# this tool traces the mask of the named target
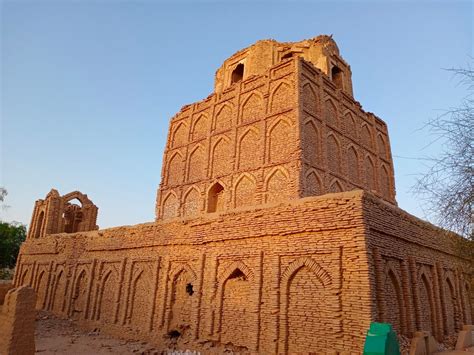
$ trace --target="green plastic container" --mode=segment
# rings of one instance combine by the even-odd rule
[[[380,323],[372,322],[369,329],[367,333],[363,355],[400,355],[400,350],[396,334],[393,330],[391,324],[385,323]]]

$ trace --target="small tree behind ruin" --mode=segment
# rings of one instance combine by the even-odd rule
[[[440,226],[456,232],[469,239],[474,240],[473,228],[474,170],[474,98],[473,94],[474,88],[474,70],[469,69],[450,69],[459,80],[459,83],[467,88],[468,94],[463,100],[459,107],[451,109],[427,123],[427,127],[434,138],[433,142],[441,143],[442,149],[440,156],[428,158],[429,169],[416,181],[415,192],[424,198],[428,211]]]

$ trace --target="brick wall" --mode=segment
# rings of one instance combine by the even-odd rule
[[[38,292],[37,304],[62,316],[77,318],[87,326],[130,338],[147,339],[164,347],[168,334],[178,336],[178,344],[203,350],[206,345],[221,350],[229,342],[236,349],[268,353],[281,352],[338,351],[361,350],[367,328],[373,320],[391,320],[401,333],[408,334],[417,329],[415,314],[424,314],[423,303],[411,290],[424,284],[415,278],[405,285],[404,277],[418,271],[418,264],[429,256],[434,270],[452,267],[467,280],[467,261],[455,256],[455,250],[447,248],[437,229],[362,191],[354,191],[302,199],[287,203],[249,208],[234,212],[204,216],[190,220],[151,223],[84,233],[54,235],[43,238],[43,244],[30,240],[22,246],[20,264],[17,269],[16,284],[31,284]],[[462,297],[455,293],[456,300],[460,300],[465,310],[456,305],[456,330],[461,323],[460,319],[469,320],[470,293]],[[442,309],[434,307],[432,312],[435,319],[444,319]],[[459,277],[452,280],[454,292],[458,292]],[[445,334],[453,334],[446,322]],[[411,250],[408,256],[405,243],[409,243]],[[437,292],[435,285],[428,292]],[[384,234],[376,231],[382,227]]]

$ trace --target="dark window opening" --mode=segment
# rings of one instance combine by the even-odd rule
[[[189,282],[186,286],[186,293],[191,296],[192,296],[194,292],[193,287],[194,286],[190,283]]]
[[[294,53],[292,52],[288,52],[290,53],[285,53],[287,54],[283,55],[281,59],[282,61],[293,57],[294,55]]]
[[[246,281],[246,277],[244,273],[239,269],[235,269],[229,277],[228,279],[235,279],[243,281]]]
[[[243,79],[244,71],[244,65],[241,63],[235,67],[235,68],[232,73],[231,82],[231,84],[236,83],[242,80]]]
[[[177,330],[172,330],[168,332],[168,337],[172,339],[175,339],[180,337],[181,335],[181,333]]]
[[[34,235],[35,239],[36,238],[40,237],[43,225],[44,219],[44,211],[42,211],[39,216],[36,228]]]
[[[343,73],[341,69],[336,66],[334,66],[331,71],[332,80],[338,89],[343,89]]]
[[[215,183],[209,191],[208,196],[208,207],[207,212],[211,213],[214,212],[221,211],[223,208],[223,196],[224,190],[223,186],[218,183]]]

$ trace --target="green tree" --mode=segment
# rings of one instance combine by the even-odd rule
[[[21,243],[26,240],[26,226],[20,223],[16,222],[7,223],[7,222],[0,221],[0,268],[12,268],[15,266]],[[8,207],[3,203],[8,193],[4,187],[0,187],[0,203],[2,210]]]
[[[8,223],[4,222],[0,222],[0,268],[12,268],[15,266],[21,243],[26,240],[26,226],[20,223],[14,222]]]

